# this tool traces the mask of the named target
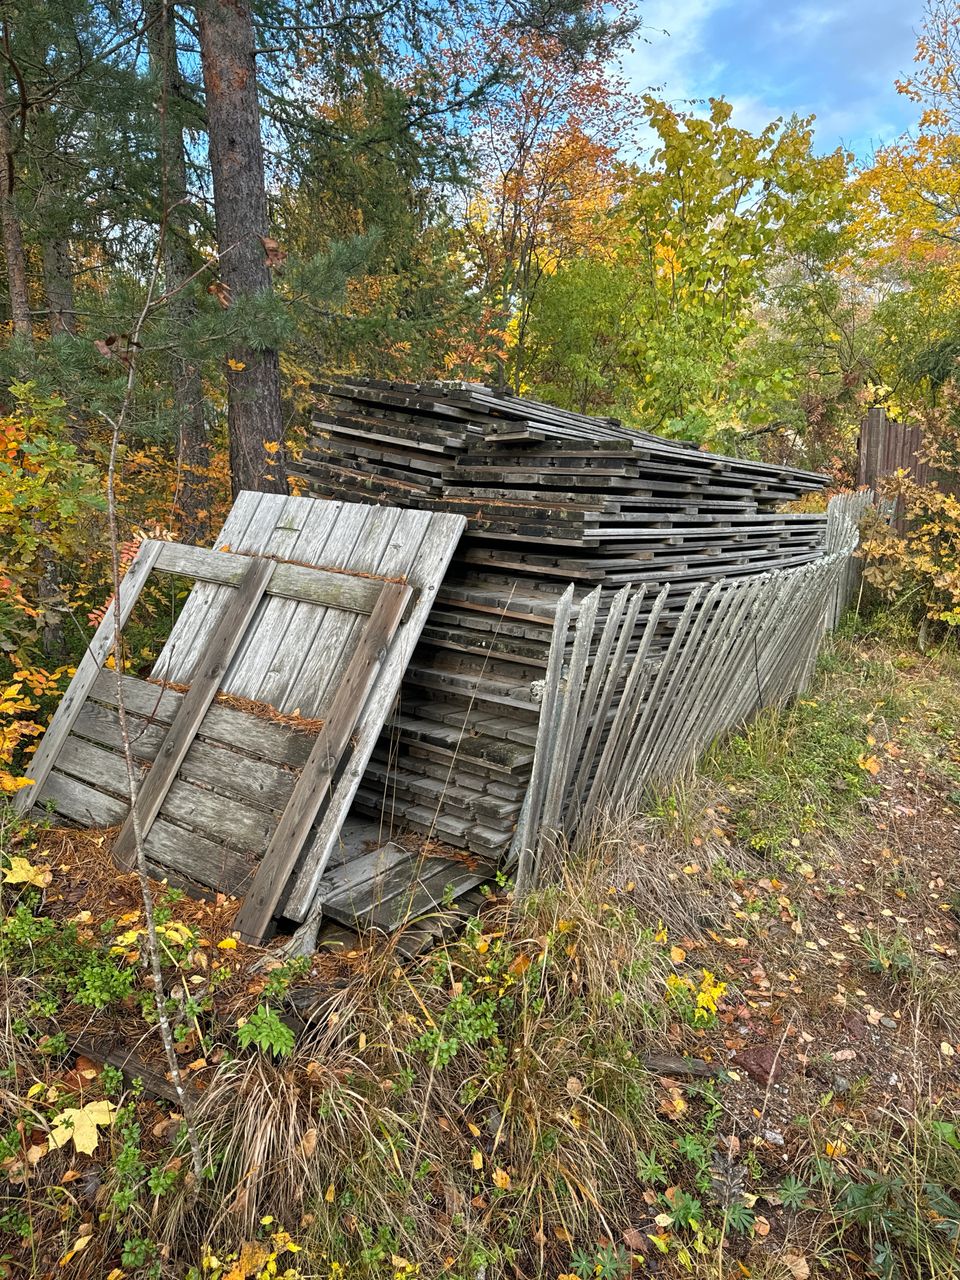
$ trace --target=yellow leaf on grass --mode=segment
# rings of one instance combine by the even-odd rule
[[[78,1237],[68,1251],[59,1260],[59,1266],[63,1267],[67,1265],[75,1255],[83,1251],[90,1243],[93,1237],[88,1228],[87,1233]]]
[[[41,888],[48,886],[52,879],[52,872],[48,866],[34,867],[27,859],[20,856],[15,856],[10,859],[10,866],[3,871],[2,882],[14,884],[28,884]]]
[[[68,1108],[55,1117],[48,1141],[51,1148],[61,1148],[72,1140],[77,1153],[94,1154],[99,1140],[98,1128],[112,1124],[117,1110],[116,1105],[106,1100],[98,1100],[80,1108]]]
[[[332,1182],[328,1187],[325,1196],[325,1203],[333,1203],[335,1196],[335,1187]]]
[[[482,1169],[483,1165],[483,1158],[482,1154],[478,1149],[473,1148],[471,1160],[473,1169],[478,1171]]]
[[[241,1247],[240,1254],[237,1260],[223,1276],[223,1280],[245,1280],[261,1271],[272,1259],[273,1255],[272,1251],[268,1246],[255,1242],[245,1242]]]
[[[672,963],[677,964],[681,964],[686,958],[686,951],[682,947],[674,945],[670,950],[670,958]]]
[[[828,1141],[825,1145],[825,1153],[831,1159],[841,1159],[846,1153],[848,1149],[847,1144],[840,1140],[835,1143]]]
[[[231,937],[226,937],[220,941],[217,945],[219,949],[235,949],[237,946],[237,940]]]
[[[228,366],[232,371],[237,372],[243,371],[247,367],[245,362],[237,360],[233,358],[228,358],[227,363]]]
[[[876,756],[861,754],[858,758],[857,763],[860,768],[868,772],[873,776],[879,773],[881,766],[880,762]]]
[[[493,1171],[492,1178],[494,1185],[501,1190],[509,1190],[512,1184],[510,1176],[506,1171],[499,1167]]]

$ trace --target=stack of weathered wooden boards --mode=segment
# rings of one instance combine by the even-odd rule
[[[324,384],[309,446],[291,470],[304,493],[459,514],[469,522],[406,672],[396,713],[374,752],[354,802],[362,811],[480,853],[500,855],[509,850],[527,789],[537,740],[538,698],[545,678],[555,614],[567,585],[574,582],[571,617],[596,586],[598,623],[602,623],[621,588],[646,586],[615,658],[625,674],[643,642],[650,664],[661,658],[691,597],[719,579],[735,579],[811,563],[824,554],[825,516],[784,512],[783,505],[826,486],[827,477],[720,455],[475,385],[428,384],[417,386],[358,381]],[[670,582],[653,628],[646,627],[663,583]]]

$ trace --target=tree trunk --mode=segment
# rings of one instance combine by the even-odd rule
[[[68,241],[61,237],[54,236],[43,240],[43,264],[44,284],[51,335],[63,333],[76,334],[76,318],[72,263]]]
[[[201,0],[197,7],[221,278],[227,292],[223,300],[233,305],[245,296],[269,291],[273,288],[261,238],[269,233],[255,61],[253,21],[245,0]],[[230,461],[234,496],[241,489],[287,492],[281,451],[282,425],[278,351],[241,347],[232,352],[227,378]]]
[[[14,200],[15,179],[14,156],[9,117],[7,113],[5,80],[0,79],[0,177],[0,219],[6,263],[11,316],[14,334],[32,344],[33,331],[28,292],[26,260],[20,223]]]
[[[181,107],[184,95],[177,56],[174,4],[166,0],[156,0],[157,18],[149,33],[150,65],[160,90],[159,101],[162,184],[161,203],[164,219],[162,253],[165,288],[171,296],[167,304],[174,329],[181,332],[194,318],[198,310],[193,294],[185,285],[194,271],[194,256],[191,250],[191,221]],[[210,451],[205,419],[203,389],[199,363],[177,354],[175,358],[174,402],[178,418],[178,504],[181,538],[191,542],[201,541],[207,532],[211,503],[209,489]]]

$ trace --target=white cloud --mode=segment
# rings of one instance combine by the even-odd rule
[[[622,72],[636,92],[651,89],[676,107],[720,95],[732,103],[734,123],[755,131],[780,116],[815,114],[818,148],[827,151],[842,143],[867,156],[875,143],[889,142],[906,128],[910,114],[894,90],[893,79],[910,62],[921,0],[909,0],[919,11],[907,13],[902,0],[847,0],[843,5],[817,0],[689,0],[644,0],[642,37],[623,60]]]
[[[727,0],[647,0],[642,9],[643,26],[634,48],[623,60],[624,72],[637,90],[653,88],[671,101],[680,101],[704,96],[704,82],[723,73],[724,62],[711,54],[704,40],[705,28],[709,19],[725,7]]]

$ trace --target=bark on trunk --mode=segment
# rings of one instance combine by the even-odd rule
[[[10,124],[6,103],[5,82],[0,80],[0,188],[0,219],[6,263],[11,317],[15,334],[32,344],[33,328],[30,310],[26,261],[19,218],[14,202],[15,173]]]
[[[181,107],[184,95],[177,56],[174,5],[167,0],[156,0],[157,19],[150,31],[150,57],[152,69],[160,89],[159,106],[163,190],[161,203],[165,218],[162,252],[165,287],[171,298],[167,304],[174,329],[183,330],[194,318],[198,309],[192,292],[183,286],[193,273],[194,263],[191,247],[191,221]],[[203,388],[199,363],[179,355],[175,358],[174,401],[178,416],[178,505],[182,539],[191,542],[202,541],[208,529],[210,507],[210,452],[204,410]]]
[[[270,291],[272,286],[261,237],[269,234],[254,48],[254,30],[250,10],[244,0],[201,0],[197,7],[221,277],[231,304],[248,295]],[[230,459],[234,495],[241,489],[287,492],[282,456],[282,425],[278,351],[241,347],[231,353],[231,365],[227,374]]]
[[[72,265],[69,246],[64,238],[54,237],[45,240],[43,246],[43,262],[44,284],[51,335],[66,333],[72,335],[76,333],[76,320]]]

